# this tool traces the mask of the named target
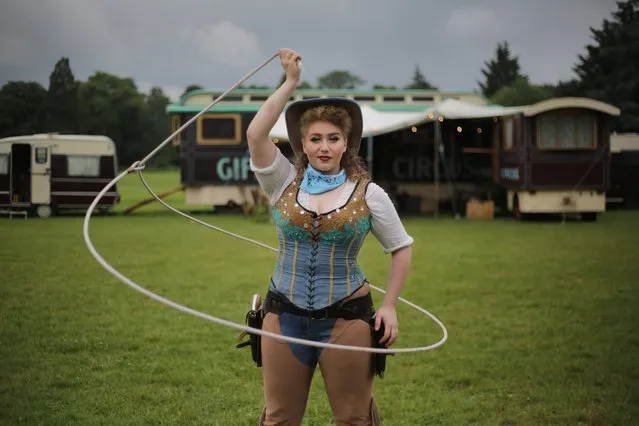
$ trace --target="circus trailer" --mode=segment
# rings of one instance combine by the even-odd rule
[[[107,136],[59,134],[35,134],[10,137],[0,139],[0,208],[4,211],[20,211],[46,218],[65,210],[87,209],[102,189],[117,175],[117,157],[115,143]],[[119,202],[120,197],[116,184],[102,198],[96,207],[101,213],[106,213]]]
[[[259,191],[259,185],[250,169],[246,131],[251,121],[263,103],[274,90],[270,89],[237,89],[225,97],[217,104],[201,115],[174,138],[173,145],[180,153],[180,164],[181,180],[187,204],[220,207],[234,207],[254,202],[254,191]],[[298,89],[289,101],[322,97],[345,97],[357,101],[363,109],[365,128],[365,140],[359,153],[373,170],[373,136],[412,127],[412,123],[420,121],[425,110],[445,98],[461,99],[468,103],[483,104],[485,100],[473,93],[418,90],[352,90]],[[168,106],[167,111],[170,115],[174,132],[191,119],[223,92],[219,91],[195,90],[184,95],[179,102]],[[293,153],[286,141],[287,134],[282,114],[271,134],[272,140],[288,159],[293,159]],[[377,172],[370,170],[375,177]]]
[[[180,182],[185,195],[185,203],[191,205],[206,205],[216,209],[234,209],[242,205],[254,203],[253,193],[260,190],[254,174],[250,170],[248,144],[246,140],[246,131],[257,110],[257,106],[231,107],[222,106],[200,115],[192,125],[187,127],[173,139],[173,146],[180,152]],[[201,106],[181,107],[180,112],[172,115],[173,130],[176,130],[201,110]],[[283,143],[281,147],[284,154],[291,157],[293,152]]]
[[[610,136],[612,119],[620,114],[620,110],[611,105],[587,98],[556,98],[530,105],[517,112],[499,118],[499,170],[497,181],[504,189],[504,202],[509,210],[518,220],[528,215],[540,213],[577,214],[584,220],[595,221],[598,215],[606,210],[606,194],[610,181]]]
[[[607,202],[610,207],[620,207],[628,209],[634,209],[639,208],[639,133],[613,133],[610,137],[610,142],[611,146],[610,151],[610,186],[607,195]]]

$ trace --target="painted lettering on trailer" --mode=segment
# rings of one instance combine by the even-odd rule
[[[249,156],[235,157],[228,157],[222,157],[217,161],[216,170],[219,179],[226,182],[231,181],[244,181],[248,180],[250,168],[249,165]]]
[[[439,167],[440,177],[443,179],[449,177],[454,180],[463,179],[489,179],[492,175],[491,163],[485,164],[471,161],[474,160],[469,156],[465,156],[454,160],[449,157],[444,161],[440,161]],[[403,180],[433,180],[435,166],[434,162],[431,158],[424,156],[407,157],[403,156],[399,156],[394,158],[391,164],[392,179]]]
[[[517,168],[504,168],[500,169],[500,175],[503,179],[512,180],[519,180],[519,169]]]

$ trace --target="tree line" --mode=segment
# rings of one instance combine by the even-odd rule
[[[76,80],[68,57],[58,59],[50,75],[48,88],[34,81],[9,81],[0,88],[0,137],[47,132],[94,134],[107,135],[115,141],[121,161],[125,166],[145,156],[171,133],[170,120],[165,110],[170,101],[161,87],[152,87],[148,93],[140,93],[133,79],[122,77],[103,71],[96,72],[85,81]],[[477,81],[479,91],[493,103],[505,106],[525,105],[553,97],[568,96],[584,96],[610,103],[620,108],[623,114],[614,122],[614,130],[620,132],[639,132],[639,48],[639,0],[617,1],[617,8],[608,19],[604,19],[600,28],[590,28],[591,40],[572,67],[575,78],[550,84],[534,84],[521,68],[518,57],[512,54],[508,41],[498,43],[493,57],[483,62],[481,70],[481,80]],[[308,81],[302,82],[300,88],[359,89],[366,83],[364,79],[346,70],[337,69],[320,76],[314,86]],[[403,87],[373,84],[373,89],[424,89],[437,90],[436,86],[424,76],[419,66],[415,64],[410,81]],[[152,160],[150,165],[160,167],[177,161],[177,153],[165,148]],[[277,88],[283,81],[284,75],[274,86],[249,85],[244,88]],[[186,86],[184,93],[202,88],[198,83]]]

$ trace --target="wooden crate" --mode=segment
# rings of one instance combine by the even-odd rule
[[[481,201],[476,199],[472,199],[467,202],[466,209],[466,217],[469,219],[493,219],[495,214],[495,205],[494,201]]]

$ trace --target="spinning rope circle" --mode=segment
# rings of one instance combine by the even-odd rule
[[[316,347],[365,352],[391,354],[413,352],[421,352],[434,349],[444,344],[448,337],[447,329],[441,321],[425,309],[400,297],[397,299],[428,316],[439,326],[443,333],[443,337],[436,343],[429,346],[389,349],[363,347],[319,342],[281,335],[220,318],[184,306],[160,296],[140,286],[114,268],[98,253],[89,237],[89,223],[94,209],[106,192],[126,175],[137,172],[144,186],[155,199],[168,209],[203,226],[213,229],[233,237],[246,241],[275,252],[279,252],[278,249],[257,241],[228,231],[197,219],[186,214],[167,204],[155,194],[143,177],[142,172],[147,161],[151,158],[178,134],[238,86],[277,57],[280,53],[276,53],[263,63],[245,76],[179,128],[143,159],[135,162],[126,170],[109,182],[95,198],[86,212],[83,224],[83,234],[85,242],[89,250],[99,264],[106,270],[126,285],[156,301],[180,311],[212,322],[249,333],[273,338],[282,341]],[[384,290],[373,285],[368,284],[375,290],[385,294]]]

